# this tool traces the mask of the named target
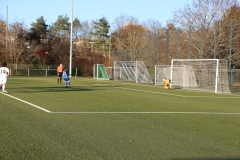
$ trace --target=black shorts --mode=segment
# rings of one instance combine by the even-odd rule
[[[58,72],[58,77],[62,77],[62,72]]]

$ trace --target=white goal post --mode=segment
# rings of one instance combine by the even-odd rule
[[[145,66],[144,62],[140,61],[114,61],[113,74],[115,82],[116,81],[133,81],[136,83],[153,83],[153,82],[150,76],[146,67]]]
[[[105,66],[102,64],[94,64],[93,69],[93,78],[99,80],[109,80],[109,77],[106,70]]]
[[[182,88],[196,89],[199,90],[212,91],[216,93],[230,93],[228,79],[228,62],[227,60],[219,59],[173,59],[171,60],[170,73],[170,79],[172,83],[171,88],[175,86],[179,86]]]

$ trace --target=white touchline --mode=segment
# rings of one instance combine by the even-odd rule
[[[59,114],[197,114],[214,115],[240,115],[240,113],[232,113],[228,112],[230,113],[218,112],[52,112],[50,113]]]
[[[7,96],[22,102],[32,106],[39,109],[49,113],[51,113],[51,111],[45,109],[39,106],[33,104],[29,102],[23,100],[15,97],[8,94],[2,93],[3,94]]]

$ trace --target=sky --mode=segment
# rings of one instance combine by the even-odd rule
[[[114,23],[115,19],[122,15],[131,16],[138,19],[140,23],[146,21],[150,19],[156,20],[162,24],[162,26],[166,26],[166,21],[172,18],[172,12],[183,8],[185,4],[191,4],[193,0],[4,0],[0,0],[0,19],[4,20],[8,20],[9,24],[16,22],[23,22],[27,25],[27,29],[31,27],[31,23],[35,22],[39,17],[43,16],[46,24],[51,24],[57,21],[58,16],[61,15],[65,16],[66,14],[71,20],[72,12],[72,1],[73,1],[73,18],[77,18],[81,21],[95,21],[105,16],[109,23]]]

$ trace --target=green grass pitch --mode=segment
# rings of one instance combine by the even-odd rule
[[[9,81],[7,87],[8,94],[0,93],[0,160],[15,159],[50,159],[115,160],[155,160],[164,159],[168,160],[187,159],[229,159],[234,160],[240,159],[240,95],[234,94],[218,94],[178,89],[167,90],[160,86],[156,86],[152,84],[138,84],[127,82],[103,81],[90,78],[71,78],[71,88],[65,88],[63,84],[57,84],[57,77],[9,77]]]

